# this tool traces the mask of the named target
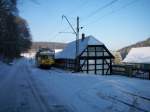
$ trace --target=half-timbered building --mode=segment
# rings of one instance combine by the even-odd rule
[[[84,37],[84,35],[83,35],[82,39],[79,40],[79,47],[78,58],[79,62],[77,65],[76,60],[77,59],[76,54],[76,41],[70,42],[63,51],[57,54],[56,55],[56,66],[62,67],[62,68],[66,69],[75,70],[76,68],[76,66],[78,66],[80,72],[96,74],[100,74],[105,75],[111,74],[112,70],[112,60],[114,57],[106,47],[103,43],[96,39],[95,37],[91,36]]]

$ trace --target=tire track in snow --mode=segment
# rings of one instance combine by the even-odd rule
[[[31,75],[31,73],[28,67],[26,65],[26,69],[28,73],[28,77],[29,77],[27,81],[28,81],[30,88],[31,91],[38,103],[40,107],[41,112],[52,112],[54,111],[50,110],[49,106],[38,90],[38,88],[37,88],[34,80]]]
[[[122,90],[122,92],[127,94],[133,96],[140,98],[144,100],[146,100],[150,102],[150,98],[138,95],[130,92],[126,91],[120,89],[121,92]]]
[[[133,97],[134,98],[135,98],[139,101],[140,99],[140,102],[145,102],[145,103],[150,105],[150,98],[148,97],[147,97],[140,95],[140,92],[137,88],[133,87],[131,88],[137,91],[134,92],[136,93],[130,92],[129,91],[129,90],[124,89],[124,85],[123,87],[120,83],[112,81],[107,81],[113,83],[114,83],[116,88],[117,88],[117,90],[121,92],[123,94],[129,95]],[[148,112],[150,108],[147,107]],[[142,107],[143,106],[139,107],[142,108]],[[138,96],[138,94],[139,94],[139,95]]]
[[[67,81],[67,79],[64,79],[64,77],[63,76],[61,76],[61,73],[67,73],[68,72],[62,71],[54,68],[53,69],[47,71],[49,74],[52,75],[52,73],[57,73],[57,75],[56,76],[64,80],[64,81]],[[76,110],[75,106],[71,104],[69,104],[70,106],[67,106],[67,105],[61,105],[64,110],[67,110],[65,112],[74,112],[73,109]],[[59,74],[59,75],[58,75]],[[71,87],[71,86],[70,86]],[[64,111],[63,112],[64,112]]]
[[[135,90],[136,90],[134,93],[127,91],[124,89],[123,90],[124,86],[120,85],[122,84],[115,81],[110,80],[110,81],[107,82],[110,83],[110,82],[115,84],[115,87],[118,87],[116,88],[123,92],[130,95],[139,97],[140,98],[145,100],[150,101],[150,98],[145,96],[140,95],[140,90],[139,90],[136,88],[132,86],[132,88],[131,86],[129,87]],[[139,95],[138,96],[138,94],[139,94]]]
[[[122,100],[117,98],[118,97],[108,96],[104,95],[99,92],[100,93],[97,93],[98,96],[103,99],[107,100],[114,101],[114,100],[118,102],[128,106],[134,108],[139,111],[145,112],[149,112],[149,111],[142,108],[136,106],[136,105],[128,103]]]
[[[77,95],[80,100],[81,100],[88,105],[89,105],[93,108],[97,109],[98,111],[107,112],[112,110],[109,108],[113,108],[111,104],[109,107],[106,107],[110,110],[106,110],[104,109],[103,111],[102,107],[99,107],[101,106],[92,102],[93,100],[92,101],[88,99],[86,98],[88,97],[84,97],[82,91],[84,90],[80,90],[76,92]],[[62,73],[65,73],[61,71],[60,71],[56,69],[56,71],[54,68],[54,71],[52,71],[53,72],[60,74],[59,76],[58,74],[57,76],[61,78],[62,77],[65,81],[66,79],[65,80],[63,76],[61,76],[61,72]],[[115,110],[115,112],[121,112],[119,110]],[[106,101],[106,99],[102,98],[102,99]],[[48,72],[51,74],[51,72],[51,71],[49,71]],[[88,98],[91,97],[90,95]],[[111,100],[110,103],[112,103]],[[107,99],[107,101],[108,101],[108,100]]]
[[[0,81],[1,85],[0,83],[0,91],[1,89],[0,96],[0,112],[10,112],[10,111],[14,112],[18,112],[18,102],[17,104],[18,97],[17,95],[21,92],[19,91],[18,90],[18,80],[19,78],[17,76],[18,69],[15,69],[19,67],[19,63],[16,64],[6,69],[4,74],[1,75],[4,75],[2,81]]]
[[[43,97],[41,93],[40,95],[40,92],[36,85],[35,80],[31,75],[31,74],[32,73],[28,73],[30,74],[29,76],[31,80],[29,82],[31,85],[33,92],[33,93],[37,99],[38,96],[40,98],[38,99],[40,104],[43,103],[41,104],[45,104],[41,107],[47,109],[43,112],[73,112],[73,110],[72,109],[68,109],[70,108],[66,105],[60,105],[54,104],[52,105],[48,104],[48,100],[47,102],[44,97]],[[27,70],[28,68],[28,72],[31,72],[28,67]],[[48,75],[50,72],[51,71],[48,71]]]
[[[123,88],[118,87],[119,90],[127,94],[138,97],[145,100],[150,101],[150,98],[143,96],[132,93],[122,89]],[[55,72],[60,73],[65,73],[60,70],[55,69],[54,68]],[[116,84],[118,84],[117,82]]]
[[[81,90],[76,91],[75,93],[79,99],[77,100],[79,100],[86,104],[87,105],[88,105],[87,109],[89,107],[95,110],[95,112],[103,112],[105,111],[101,110],[103,108],[99,107],[101,106],[95,103],[89,101],[91,100],[85,99],[87,98],[82,97],[81,92],[84,90],[79,89]],[[52,70],[48,71],[50,74],[55,73],[59,74],[56,76],[64,80],[65,81],[66,81],[68,80],[64,78],[61,74],[62,73],[70,73],[72,72],[67,72],[56,69],[54,69],[51,71]],[[72,87],[68,85],[70,88]],[[75,108],[73,105],[72,106]],[[115,111],[118,112],[120,111]],[[107,112],[106,110],[105,112]],[[84,87],[84,89],[85,89],[85,88]],[[79,112],[80,112],[80,111],[79,110]]]
[[[120,99],[119,99],[116,97],[110,96],[106,96],[98,94],[98,95],[101,99],[108,100],[111,102],[117,101],[118,102],[129,107],[129,108],[133,108],[138,111],[147,112],[149,112],[149,110],[147,110],[137,106],[137,105],[134,104],[134,100],[132,103],[129,103]],[[126,91],[122,91],[123,92],[127,94],[130,94],[131,96],[135,96],[142,99],[150,101],[149,100],[149,98],[148,98],[134,94]],[[58,73],[61,75],[58,75],[58,77],[62,77],[61,74],[61,73],[65,73],[58,70],[55,70],[55,69],[51,72],[52,71],[48,71],[50,74],[56,72],[54,73]],[[79,96],[84,100],[86,101],[84,102],[91,102],[89,101],[85,98],[83,96]],[[121,89],[119,90],[121,91]],[[95,106],[94,104],[93,106]]]

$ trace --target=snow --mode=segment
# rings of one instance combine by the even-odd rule
[[[13,66],[10,66],[3,64],[0,65],[0,85],[0,112],[32,112],[36,111],[37,112],[42,112],[36,107],[40,106],[36,103],[37,101],[34,97],[34,96],[31,90],[27,81],[28,80],[27,75],[28,71],[26,71],[25,67],[22,61],[21,61],[17,63],[16,64],[15,62]]]
[[[70,59],[75,59],[76,55],[76,41],[72,41],[74,42],[71,42],[65,47],[63,51],[56,54],[56,59],[60,59],[58,58],[64,59],[62,58],[67,59],[65,58]],[[79,51],[78,55],[89,45],[102,45],[104,44],[95,38],[96,37],[91,36],[87,36],[84,40],[80,39],[79,42]]]
[[[1,92],[0,93],[0,112],[43,112],[103,112],[150,112],[150,80],[145,80],[114,75],[108,76],[92,75],[88,74],[76,73],[71,73],[71,72],[53,68],[51,70],[43,69],[36,68],[34,64],[26,59],[22,59],[17,61],[11,66],[6,65],[0,62],[0,88]]]
[[[34,58],[36,53],[37,52],[31,52],[27,53],[21,53],[21,57],[22,56],[26,58]]]
[[[150,87],[148,86],[150,83],[149,81],[142,80],[136,79],[130,79],[125,77],[113,76],[107,77],[109,76],[92,76],[80,74],[68,73],[49,71],[49,75],[45,75],[41,77],[41,75],[40,71],[36,69],[32,72],[36,72],[34,74],[38,72],[34,78],[36,78],[38,82],[36,83],[40,83],[41,88],[47,86],[46,90],[50,90],[48,91],[43,92],[49,94],[58,98],[60,103],[67,105],[72,108],[77,112],[90,112],[109,111],[114,112],[119,111],[128,112],[132,112],[132,108],[133,109],[137,111],[144,110],[150,110],[150,101],[146,101],[140,98],[133,95],[129,95],[131,94],[129,93],[141,96],[150,98]],[[134,105],[137,107],[135,108],[131,107],[129,105]],[[128,103],[128,105],[124,103],[122,102]],[[41,90],[44,91],[44,88]]]
[[[55,53],[61,52],[63,49],[54,49]]]
[[[123,61],[123,62],[130,63],[139,63],[150,64],[150,47],[140,47],[138,48],[132,48],[126,57]]]

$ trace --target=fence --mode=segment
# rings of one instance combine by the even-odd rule
[[[132,65],[113,65],[112,68],[112,74],[120,75],[132,77],[140,78],[145,79],[149,79],[150,81],[150,69],[146,68],[142,68]]]

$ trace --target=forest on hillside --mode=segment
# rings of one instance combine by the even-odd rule
[[[66,43],[54,42],[32,42],[32,45],[30,50],[38,50],[40,48],[44,48],[57,49],[64,49],[67,44]]]

